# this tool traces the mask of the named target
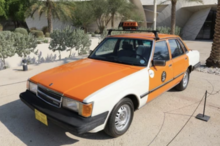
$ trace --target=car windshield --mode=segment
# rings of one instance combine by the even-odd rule
[[[152,48],[152,41],[150,40],[133,39],[125,38],[106,38],[93,52],[89,57],[89,58],[94,59],[106,61],[119,63],[123,64],[127,64],[137,66],[147,66],[151,52]]]

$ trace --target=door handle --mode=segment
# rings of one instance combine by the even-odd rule
[[[186,61],[188,58],[185,58]]]
[[[172,64],[170,64],[169,67],[172,67]]]

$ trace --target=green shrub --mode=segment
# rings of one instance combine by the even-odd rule
[[[15,33],[16,37],[15,35],[15,43],[14,45],[16,49],[16,52],[20,58],[21,57],[26,58],[29,54],[33,52],[34,53],[36,54],[38,52],[34,52],[36,47],[37,47],[37,42],[36,38],[32,35],[31,34],[27,35],[23,35],[19,33]]]
[[[28,35],[28,31],[26,29],[22,28],[16,28],[14,32],[16,33],[20,33],[24,35]]]
[[[38,30],[37,29],[36,27],[32,27],[31,29],[30,27],[30,31],[34,30]]]
[[[43,33],[45,34],[49,32],[48,26],[46,26],[42,28]]]
[[[165,34],[171,34],[171,28],[169,27],[163,26],[159,26],[161,27],[157,27],[157,29],[160,33]],[[177,26],[176,25],[175,31],[175,35],[180,35],[181,31],[181,28]],[[153,28],[147,28],[147,30],[153,30]],[[140,28],[140,30],[145,30],[141,28]]]
[[[5,60],[6,58],[14,56],[14,55],[16,51],[15,44],[14,46],[15,40],[15,34],[8,31],[5,32],[3,31],[1,32],[0,33],[0,60],[4,61],[3,62],[2,67],[5,68],[6,68]],[[1,69],[1,65],[0,63],[0,67]]]
[[[42,31],[38,30],[33,30],[29,32],[37,38],[44,38],[44,35]]]
[[[3,26],[4,25],[0,24],[0,31],[3,31]]]
[[[9,31],[1,31],[0,34],[7,35],[11,34],[13,32]]]
[[[99,30],[95,30],[94,34],[95,33],[96,34],[100,34],[100,31]]]
[[[49,38],[50,37],[50,33],[48,31],[45,35],[45,37]]]
[[[71,27],[66,27],[65,29],[61,30],[54,30],[52,34],[51,32],[51,39],[49,49],[53,51],[59,51],[59,57],[61,60],[61,56],[60,52],[65,50],[70,52],[69,58],[70,57],[71,57],[73,49],[77,51],[81,56],[81,54],[85,54],[89,52],[89,48],[91,44],[91,41],[88,35],[83,32],[85,31],[78,29],[74,29]]]
[[[50,42],[46,39],[42,41],[45,43],[46,43]]]
[[[92,33],[91,36],[94,37],[95,37],[95,33]]]

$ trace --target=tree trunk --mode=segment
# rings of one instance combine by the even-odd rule
[[[217,13],[216,19],[215,30],[214,38],[213,42],[212,49],[210,56],[206,61],[206,65],[209,67],[216,67],[220,68],[220,0],[218,0]]]
[[[72,48],[70,51],[69,57],[70,59],[72,52]]]
[[[112,16],[111,20],[112,18],[111,23],[111,27],[114,28],[114,18],[115,14],[113,12]]]
[[[59,60],[61,60],[61,51],[59,51]]]
[[[7,69],[6,68],[5,58],[2,59],[3,63],[3,69]]]
[[[51,6],[50,2],[51,4],[50,0],[47,0],[48,6],[47,17],[48,25],[48,29],[49,33],[52,33],[53,31],[52,16],[52,10]]]
[[[176,20],[176,5],[177,1],[176,0],[172,0],[171,3],[172,3],[171,16],[171,34],[175,34]]]

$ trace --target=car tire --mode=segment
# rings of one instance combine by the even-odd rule
[[[184,75],[182,80],[181,81],[175,88],[176,90],[181,91],[185,90],[187,88],[189,81],[190,73],[189,75],[189,70],[188,68]]]
[[[133,118],[134,110],[134,106],[132,100],[128,98],[125,98],[116,104],[110,115],[107,123],[105,129],[104,128],[105,133],[114,138],[122,135],[128,130],[132,122]]]

